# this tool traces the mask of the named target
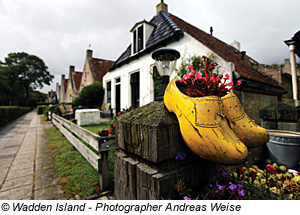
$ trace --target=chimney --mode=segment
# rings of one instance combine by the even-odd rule
[[[92,55],[93,51],[89,49],[86,51],[86,57],[88,58],[92,58]]]
[[[247,51],[241,51],[241,60],[245,60],[244,59],[246,52]]]
[[[213,27],[211,25],[210,30],[210,35],[213,36]]]
[[[168,13],[168,5],[163,2],[163,0],[161,0],[161,3],[156,6],[157,11],[157,15],[161,10],[163,10]]]
[[[239,51],[240,51],[240,43],[239,42],[235,40],[235,41],[230,44],[231,46],[235,48]]]
[[[75,66],[71,65],[70,66],[70,73],[74,73],[75,71]]]

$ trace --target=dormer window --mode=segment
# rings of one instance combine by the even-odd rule
[[[143,31],[143,25],[141,25],[141,26],[136,29],[138,30],[134,30],[133,35],[134,39],[133,37],[133,46],[134,48],[133,53],[136,53],[140,51],[144,48],[143,41],[144,40],[143,33],[144,29]]]
[[[133,28],[131,29],[132,35],[132,55],[133,55],[145,49],[145,45],[151,34],[154,28],[154,25],[144,20],[135,24]]]

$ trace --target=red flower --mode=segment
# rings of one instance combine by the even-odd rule
[[[122,110],[121,113],[124,113],[124,110]]]
[[[112,128],[115,128],[115,124],[112,124]]]
[[[108,134],[113,134],[113,132],[110,128],[108,131]]]
[[[118,112],[117,115],[120,115],[121,113],[122,112]]]
[[[266,167],[266,173],[275,174],[277,174],[277,172],[274,166],[270,164],[269,163]]]
[[[204,72],[204,77],[202,77],[200,72],[195,70],[192,65],[187,68],[189,69],[193,69],[193,71],[183,75],[183,78],[179,79],[179,83],[186,85],[186,95],[194,97],[198,97],[214,95],[221,97],[225,95],[230,91],[237,86],[241,85],[241,81],[238,81],[236,85],[231,82],[227,84],[226,81],[230,79],[230,76],[227,74],[224,76],[217,73],[213,73],[213,71],[217,66],[216,62],[213,65],[207,57],[203,56],[203,60],[205,65]]]
[[[257,175],[256,171],[252,170],[251,173],[250,173],[252,178],[255,179]]]
[[[227,74],[225,74],[224,80],[229,80],[230,78],[231,77]]]

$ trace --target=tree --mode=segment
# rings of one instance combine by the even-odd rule
[[[10,53],[7,58],[5,58],[6,71],[6,75],[7,75],[10,81],[10,86],[14,86],[16,84],[21,87],[24,91],[25,96],[25,107],[28,103],[29,91],[30,88],[34,89],[38,88],[42,88],[44,84],[49,85],[54,77],[54,76],[49,73],[48,68],[45,64],[43,60],[38,57],[34,55],[30,55],[24,52],[20,52],[18,53]]]
[[[0,64],[0,106],[4,106],[9,104],[10,96],[11,95],[13,91],[11,86],[9,85],[9,81],[5,71],[5,67],[2,67]]]
[[[97,82],[83,88],[78,97],[74,99],[73,106],[78,106],[80,105],[92,108],[97,107],[101,107],[103,100],[104,95],[104,91],[103,87],[102,82]]]

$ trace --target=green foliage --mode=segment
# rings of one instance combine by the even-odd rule
[[[202,56],[196,55],[193,56],[189,58],[187,58],[184,56],[182,57],[182,61],[178,70],[177,76],[181,78],[183,78],[183,75],[188,73],[190,72],[187,68],[192,65],[197,71],[201,73],[202,76],[204,76],[204,71],[203,73],[204,67],[205,69],[204,62]],[[213,62],[213,55],[211,55],[208,57],[212,64]],[[210,67],[206,68],[209,69],[209,68]]]
[[[55,103],[51,102],[37,102],[37,105],[47,105],[45,106],[53,105]]]
[[[19,117],[32,110],[32,108],[30,107],[26,107],[8,106],[0,106],[0,126],[1,126]]]
[[[91,195],[99,192],[99,174],[72,145],[60,132],[56,127],[52,127],[45,130],[49,143],[50,148],[54,150],[55,156],[55,165],[57,172],[60,176],[60,180],[59,182],[65,192],[65,196],[67,199],[74,198],[77,194],[83,199]]]
[[[47,108],[47,106],[46,106],[40,105],[42,106],[37,106],[37,114],[44,114],[44,112]]]
[[[83,126],[82,126],[83,128],[88,130],[98,135],[99,133],[99,129],[110,129],[111,127],[110,123],[111,124],[109,121],[103,121],[105,122],[101,122],[100,124],[94,124]]]
[[[79,95],[73,102],[73,107],[83,106],[91,108],[100,107],[101,107],[102,103],[103,103],[104,91],[103,86],[101,82],[97,82],[83,88]]]
[[[30,55],[24,52],[20,52],[18,53],[12,53],[8,54],[8,56],[5,60],[4,72],[11,90],[8,88],[6,88],[6,93],[9,93],[10,99],[15,103],[21,99],[25,100],[24,101],[24,105],[27,106],[29,99],[29,93],[30,89],[36,89],[37,87],[42,88],[44,84],[50,85],[51,81],[55,77],[49,73],[48,69],[43,60],[38,57],[34,55]]]
[[[58,175],[60,175],[60,179],[59,183],[63,186],[63,190],[65,191],[65,197],[68,199],[75,198],[75,195],[79,195],[83,199],[93,194],[100,194],[99,179],[99,174],[72,145],[61,133],[55,126],[45,130],[48,140],[50,148],[53,149],[55,157],[55,165]],[[109,178],[112,184],[114,176],[114,154],[117,150],[109,151],[108,161],[109,159]],[[93,125],[83,127],[93,132],[94,130],[97,135],[99,128],[105,128],[109,127],[109,122],[103,122],[98,125]],[[56,104],[48,108],[55,108]],[[88,144],[81,140],[84,144],[88,145]]]
[[[61,116],[61,113],[59,108],[58,106],[60,105],[52,105],[48,107],[47,107],[44,112],[44,118],[46,121],[49,120],[48,117],[48,112],[51,112],[56,114],[60,116]]]

